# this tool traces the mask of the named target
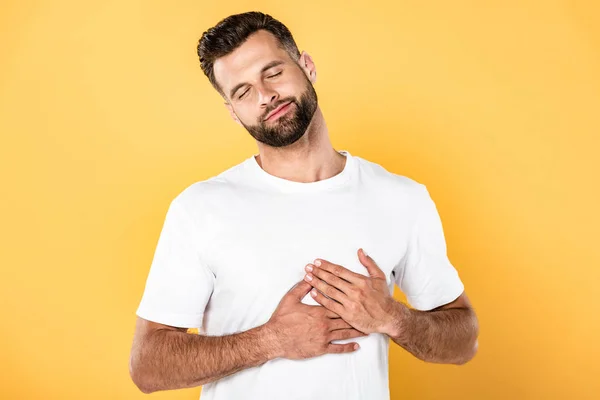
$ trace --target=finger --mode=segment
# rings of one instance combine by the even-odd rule
[[[319,304],[320,305],[307,305],[305,306],[310,308],[308,312],[316,316],[326,317],[330,319],[341,319],[341,316],[340,316],[336,313],[326,308]]]
[[[316,267],[320,268],[351,283],[356,283],[360,279],[364,278],[364,276],[355,273],[340,265],[332,263],[322,259],[316,259],[313,263]]]
[[[339,277],[324,269],[314,266],[312,272],[307,273],[307,276],[315,276],[330,285],[347,295],[351,290],[351,283]]]
[[[328,298],[316,289],[313,288],[310,292],[312,297],[318,303],[342,317],[344,316],[345,312],[343,305],[333,300]]]
[[[309,311],[308,311],[311,315],[330,318],[330,319],[334,319],[341,318],[338,314],[326,308],[319,304],[316,305],[307,305],[305,306],[309,308]]]
[[[328,297],[335,300],[340,303],[344,305],[344,301],[348,299],[347,298],[346,294],[339,290],[335,287],[330,285],[326,282],[311,274],[306,274],[305,278],[310,284]]]
[[[306,282],[307,281],[302,280],[294,285],[286,294],[285,297],[299,302],[308,294],[312,287],[311,285]]]
[[[360,349],[360,345],[356,342],[350,342],[352,343],[338,344],[330,343],[328,346],[328,352],[333,353],[343,353],[356,351]],[[359,336],[368,336],[364,334],[363,334]]]
[[[370,256],[366,254],[361,247],[358,252],[359,259],[362,264],[366,267],[368,272],[371,277],[384,278],[385,280],[385,274],[378,266]]]
[[[352,328],[353,327],[344,320],[340,318],[338,319],[333,319],[331,320],[329,325],[330,331],[334,331],[335,330]]]
[[[354,343],[340,344],[329,344],[327,348],[327,352],[330,353],[346,353],[353,352],[359,349],[361,347],[357,344],[359,343],[352,342]]]
[[[348,328],[350,329],[343,329],[332,331],[329,333],[328,338],[329,341],[346,339],[367,336],[366,334],[362,332],[352,328]]]

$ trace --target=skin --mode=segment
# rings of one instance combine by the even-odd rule
[[[465,292],[452,302],[426,312],[411,309],[391,297],[381,271],[369,257],[364,258],[359,250],[359,259],[371,271],[371,278],[366,282],[342,266],[336,266],[336,271],[355,281],[349,284],[340,279],[328,284],[327,279],[319,279],[319,273],[330,279],[334,278],[333,274],[318,268],[308,276],[316,279],[306,281],[315,287],[316,301],[338,314],[358,330],[366,333],[377,332],[387,334],[395,342],[420,359],[432,362],[462,364],[473,358],[477,349],[478,323],[476,315]],[[307,52],[302,52],[298,60],[292,59],[285,50],[279,47],[277,39],[267,31],[259,31],[249,37],[243,48],[217,60],[214,65],[215,76],[225,96],[225,105],[234,121],[243,126],[253,135],[252,126],[260,126],[266,116],[284,99],[297,98],[306,91],[306,79],[313,85],[316,81],[316,65]],[[257,140],[259,150],[258,163],[268,173],[286,179],[299,182],[312,182],[328,178],[341,172],[346,159],[332,148],[322,111],[318,106],[305,134],[287,146],[274,147]],[[332,291],[332,287],[336,289],[333,293],[339,296],[340,290],[346,289],[350,294],[342,296],[344,307],[322,295],[324,290]],[[262,72],[261,68],[273,61],[283,61],[281,65]],[[232,96],[230,92],[241,83],[246,84]],[[293,110],[289,110],[281,119],[293,117]],[[241,92],[245,94],[241,99],[237,97]],[[276,125],[279,121],[266,121]],[[326,266],[334,265],[322,260]]]
[[[331,344],[332,340],[354,338],[377,332],[388,335],[393,341],[423,361],[462,364],[473,358],[477,348],[477,320],[465,292],[452,302],[430,311],[412,310],[390,296],[383,274],[372,259],[359,251],[358,257],[369,272],[369,277],[353,273],[342,266],[319,259],[309,265],[311,278],[298,282],[283,298],[267,323],[245,331],[223,336],[206,336],[187,333],[188,328],[165,325],[137,317],[129,365],[130,377],[143,393],[200,386],[276,358],[303,359],[329,353],[346,353],[359,350],[355,343]],[[332,177],[344,169],[346,158],[332,147],[325,121],[312,86],[316,81],[316,67],[311,57],[305,51],[295,60],[279,46],[275,37],[266,31],[257,31],[232,53],[216,60],[214,64],[215,77],[224,97],[226,107],[234,121],[242,126],[256,139],[259,151],[256,161],[269,174],[295,182],[314,182]],[[293,101],[286,113],[269,121],[264,118],[278,106],[289,100]],[[301,303],[301,298],[314,290],[314,299],[322,306],[311,306]],[[299,131],[300,110],[302,103],[309,117],[305,128]],[[240,83],[244,83],[245,96],[240,100],[229,93]],[[262,72],[263,67],[274,61],[281,61],[279,65]]]
[[[307,80],[312,86],[316,81],[316,67],[311,57],[304,50],[297,60],[292,59],[286,51],[278,46],[278,40],[269,32],[261,30],[251,35],[244,44],[229,54],[216,60],[214,64],[214,72],[217,83],[224,94],[225,105],[234,121],[244,127],[256,125],[284,99],[299,98],[306,90]],[[337,152],[331,145],[327,126],[320,108],[317,104],[313,117],[304,134],[292,144],[284,147],[271,147],[257,140],[259,152],[257,162],[269,174],[285,179],[300,182],[314,182],[334,176],[341,172],[345,165],[345,157]],[[236,95],[249,88],[249,91],[242,100],[228,94],[238,83],[247,82],[247,86]],[[273,61],[281,61],[284,63],[261,74],[261,68]],[[275,120],[267,122],[267,126],[279,125],[282,121]],[[279,118],[288,117],[297,108],[293,105],[286,115]],[[278,72],[282,73],[274,78],[268,78]]]
[[[475,313],[465,292],[453,301],[430,311],[413,310],[404,304],[395,300],[389,293],[385,275],[372,258],[359,249],[357,254],[361,264],[368,270],[368,276],[357,274],[340,265],[329,262],[323,259],[317,259],[311,264],[305,265],[305,281],[314,287],[310,293],[319,304],[336,313],[357,330],[366,333],[380,333],[388,335],[394,342],[424,361],[440,363],[464,364],[473,358],[477,350],[478,322]]]

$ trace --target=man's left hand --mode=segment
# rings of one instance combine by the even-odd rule
[[[319,258],[305,267],[307,273],[304,279],[313,286],[310,294],[318,303],[337,314],[356,329],[367,334],[373,333],[396,334],[398,323],[398,308],[400,304],[390,295],[388,286],[384,272],[379,268],[372,258],[359,249],[358,254],[359,260],[367,269],[369,276],[357,274],[340,265],[335,264]]]

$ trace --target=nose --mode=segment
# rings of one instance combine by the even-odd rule
[[[258,89],[260,106],[264,107],[267,106],[271,103],[278,101],[279,96],[278,92],[268,85],[261,85]]]

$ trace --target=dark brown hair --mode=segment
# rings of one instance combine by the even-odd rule
[[[246,41],[249,36],[259,30],[263,29],[273,34],[278,40],[281,48],[287,52],[293,60],[297,60],[301,56],[291,33],[285,25],[271,16],[261,12],[253,11],[244,13],[232,15],[220,21],[218,24],[204,32],[198,42],[197,51],[200,61],[201,68],[214,88],[224,97],[226,97],[221,89],[215,79],[213,68],[215,60],[232,52]]]

